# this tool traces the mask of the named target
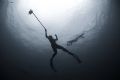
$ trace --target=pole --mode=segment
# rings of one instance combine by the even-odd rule
[[[45,30],[46,28],[45,27],[42,23],[37,17],[33,11],[33,14],[42,26]]]
[[[33,10],[30,9],[29,14],[31,15],[32,13],[39,22],[46,31],[46,28],[45,27],[35,14],[33,11]]]

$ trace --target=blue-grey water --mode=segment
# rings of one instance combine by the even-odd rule
[[[61,80],[63,79],[68,80],[84,80],[93,79],[97,80],[102,79],[105,77],[106,79],[110,78],[114,78],[113,77],[117,71],[118,59],[118,46],[120,45],[119,40],[119,29],[117,28],[120,24],[119,23],[119,17],[118,19],[119,14],[118,1],[108,0],[90,0],[83,3],[86,5],[82,5],[82,3],[77,4],[71,9],[65,9],[69,11],[64,13],[60,13],[58,17],[57,13],[55,16],[51,15],[45,15],[41,13],[41,14],[37,11],[36,6],[33,10],[46,27],[48,31],[48,33],[53,35],[56,34],[58,35],[58,44],[62,45],[63,46],[75,54],[78,55],[82,62],[83,63],[79,64],[75,61],[73,57],[64,52],[60,50],[58,50],[58,54],[55,58],[54,60],[54,64],[56,68],[58,71],[57,73],[53,72],[51,68],[50,69],[49,61],[53,53],[52,49],[49,42],[45,37],[44,31],[42,27],[37,21],[34,17],[33,15],[29,15],[28,13],[30,6],[28,7],[29,2],[24,5],[22,5],[22,0],[12,0],[14,1],[8,0],[10,1],[4,0],[0,0],[0,10],[1,8],[0,15],[1,19],[0,22],[0,26],[1,38],[0,42],[1,46],[1,68],[3,76],[3,78],[10,80],[46,80],[50,79]],[[88,31],[84,36],[84,38],[80,39],[76,42],[73,45],[69,46],[66,45],[69,40],[73,39],[84,31]],[[54,12],[50,12],[53,13],[54,15]]]

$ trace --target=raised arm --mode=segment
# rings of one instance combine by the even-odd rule
[[[45,34],[46,38],[48,38],[47,31],[45,28]]]
[[[56,39],[54,40],[58,40],[58,38],[56,34],[55,33]]]

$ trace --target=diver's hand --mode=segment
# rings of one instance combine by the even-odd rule
[[[58,40],[58,38],[56,34],[55,33],[56,39],[54,40]]]
[[[45,29],[45,32],[47,32],[47,29]]]
[[[56,33],[55,36],[57,36]]]

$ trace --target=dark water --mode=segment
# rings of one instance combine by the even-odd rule
[[[87,37],[87,39],[83,39],[83,42],[79,42],[69,47],[63,44],[65,47],[74,53],[78,55],[83,62],[79,64],[70,56],[59,50],[59,54],[56,57],[54,61],[55,67],[57,68],[58,72],[56,73],[52,71],[49,65],[49,60],[53,53],[48,41],[43,36],[42,39],[37,38],[35,37],[34,39],[35,32],[33,36],[27,40],[18,37],[20,36],[12,36],[17,34],[19,32],[9,28],[9,24],[7,23],[8,17],[7,8],[8,10],[8,4],[7,0],[0,0],[0,28],[0,37],[1,35],[0,42],[0,46],[1,44],[0,51],[0,71],[2,75],[1,76],[1,80],[81,80],[100,80],[109,79],[114,80],[119,75],[117,74],[119,67],[119,53],[120,53],[119,49],[120,43],[120,39],[119,34],[120,36],[120,31],[119,25],[120,27],[120,22],[119,13],[120,15],[119,6],[119,0],[113,0],[109,1],[109,6],[107,10],[107,18],[104,24],[101,29],[97,32],[95,33],[91,33],[92,35],[96,34],[96,36],[91,38]],[[36,42],[39,41],[40,39],[40,43]],[[43,41],[44,42],[46,43],[44,45]],[[34,47],[33,44],[35,44],[35,45]],[[36,44],[40,44],[38,45],[36,45]],[[30,45],[28,42],[29,41]]]

